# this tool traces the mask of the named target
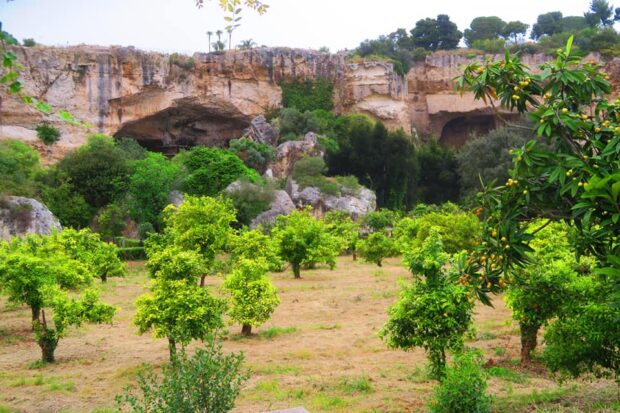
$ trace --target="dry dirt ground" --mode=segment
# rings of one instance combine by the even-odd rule
[[[238,400],[235,412],[260,412],[302,405],[312,412],[423,412],[436,383],[426,377],[424,352],[420,350],[408,352],[387,349],[377,334],[386,320],[386,311],[398,298],[399,284],[410,276],[397,259],[388,260],[382,268],[341,257],[335,270],[321,269],[302,272],[302,280],[294,280],[289,272],[273,274],[273,279],[279,290],[281,303],[270,322],[256,329],[256,336],[241,339],[238,325],[231,326],[224,344],[225,351],[243,351],[253,373]],[[72,332],[58,344],[56,364],[38,367],[39,348],[33,341],[27,308],[7,306],[5,300],[0,298],[0,412],[113,412],[114,396],[134,380],[143,362],[159,366],[167,361],[167,344],[148,335],[138,336],[132,322],[135,298],[143,293],[148,282],[142,263],[130,263],[130,275],[124,279],[113,279],[103,286],[102,299],[120,308],[113,325],[89,326]],[[494,408],[496,412],[603,412],[618,411],[615,382],[609,381],[568,381],[559,386],[539,365],[525,370],[518,366],[518,331],[500,297],[494,299],[495,308],[477,306],[474,328],[466,345],[481,348],[492,365],[489,387],[495,397]],[[213,289],[217,290],[218,279],[212,279]]]

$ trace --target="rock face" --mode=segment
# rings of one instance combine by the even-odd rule
[[[323,149],[319,145],[318,139],[315,133],[310,132],[305,135],[304,140],[296,141],[287,141],[277,147],[275,160],[268,165],[268,175],[276,179],[288,177],[292,172],[295,163],[299,160],[306,156],[314,156],[323,157],[324,153]]]
[[[244,136],[254,141],[259,143],[264,144],[271,146],[276,146],[278,137],[273,127],[269,124],[264,116],[261,115],[251,120],[250,127],[244,132]]]
[[[364,215],[374,211],[376,208],[376,196],[373,191],[364,187],[360,187],[358,191],[353,191],[345,187],[341,187],[341,196],[336,196],[323,193],[316,187],[308,187],[301,189],[293,179],[288,179],[286,191],[297,208],[303,208],[307,206],[311,206],[316,214],[322,216],[327,212],[334,210],[347,212],[353,219],[357,219]]]
[[[47,207],[38,201],[30,198],[11,196],[0,198],[0,239],[7,240],[15,236],[27,234],[39,234],[46,235],[56,231],[63,230],[57,218],[51,213]]]
[[[402,128],[407,132],[414,131],[421,136],[435,136],[447,144],[459,145],[472,132],[484,132],[496,125],[491,108],[474,100],[471,94],[458,94],[452,79],[461,73],[460,67],[471,60],[459,54],[436,53],[415,64],[404,78],[396,74],[390,62],[348,62],[344,54],[331,55],[308,50],[281,48],[260,48],[251,50],[183,56],[144,52],[130,47],[104,47],[82,46],[56,48],[39,46],[34,48],[14,47],[14,51],[25,68],[22,73],[27,89],[32,95],[46,100],[54,107],[69,110],[78,118],[93,125],[95,130],[111,135],[135,138],[148,148],[173,153],[179,148],[200,144],[223,147],[231,138],[240,137],[249,126],[255,139],[272,140],[270,133],[259,124],[250,125],[252,119],[281,104],[281,83],[294,80],[303,81],[321,77],[329,79],[334,85],[334,108],[337,113],[363,112],[381,120],[391,129]],[[35,127],[43,118],[11,96],[2,100],[0,138],[14,138],[36,142]],[[83,143],[89,131],[58,122],[62,132],[61,141],[53,147],[55,158]],[[620,59],[616,58],[603,68],[611,77],[617,91],[620,87]],[[523,57],[525,65],[534,68],[550,58],[542,54]]]
[[[250,225],[251,229],[261,225],[273,225],[277,217],[281,215],[287,215],[295,209],[295,206],[288,193],[282,190],[278,190],[274,192],[274,197],[269,210],[263,212],[253,219]]]

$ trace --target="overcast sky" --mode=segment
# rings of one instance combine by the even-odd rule
[[[243,24],[234,34],[233,45],[250,38],[260,45],[310,48],[329,47],[331,51],[356,47],[362,40],[391,32],[400,27],[411,29],[417,20],[447,13],[463,31],[475,16],[496,15],[507,21],[520,20],[531,25],[541,13],[559,10],[565,15],[582,15],[588,8],[589,0],[470,0],[466,1],[452,0],[265,0],[271,6],[267,14],[261,16],[249,11],[244,12]],[[196,9],[194,0],[16,0],[12,1],[0,0],[0,18],[4,29],[19,39],[30,37],[43,44],[54,45],[92,44],[133,46],[148,50],[190,53],[207,50],[206,30],[217,31],[225,26],[222,12],[217,6],[217,0],[206,1],[207,6],[200,10]]]

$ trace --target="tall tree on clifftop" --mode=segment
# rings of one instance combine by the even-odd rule
[[[441,14],[435,19],[428,18],[419,20],[411,31],[414,46],[433,51],[438,50],[448,50],[457,48],[459,42],[463,34],[459,30],[455,23],[451,22],[449,16]]]

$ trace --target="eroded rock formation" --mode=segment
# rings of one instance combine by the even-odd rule
[[[421,137],[434,136],[448,144],[459,145],[473,132],[483,133],[496,126],[493,110],[467,93],[461,95],[456,92],[453,79],[470,59],[457,54],[435,54],[414,65],[405,78],[396,75],[390,62],[348,62],[343,54],[332,55],[308,50],[280,48],[263,48],[214,54],[197,53],[190,57],[145,52],[129,47],[103,47],[77,46],[65,48],[40,47],[28,48],[16,47],[15,52],[25,67],[23,77],[30,94],[46,100],[55,107],[69,109],[76,117],[93,125],[91,132],[59,122],[63,134],[51,157],[56,158],[84,142],[86,134],[98,131],[111,135],[133,137],[151,149],[173,152],[179,148],[200,144],[223,146],[232,138],[241,136],[252,119],[281,104],[281,82],[312,79],[323,77],[333,82],[335,111],[339,113],[363,112],[381,120],[391,129],[402,128],[408,132],[417,132]],[[0,114],[0,138],[18,138],[32,143],[36,142],[35,126],[42,120],[42,116],[13,97],[3,99]],[[620,85],[619,73],[620,59],[615,59],[605,67],[616,87]],[[524,56],[525,63],[533,69],[549,58],[542,55]]]
[[[46,235],[50,234],[54,231],[60,231],[62,228],[57,218],[51,213],[47,207],[35,199],[13,196],[0,197],[0,239],[8,240],[15,236],[32,233]]]

